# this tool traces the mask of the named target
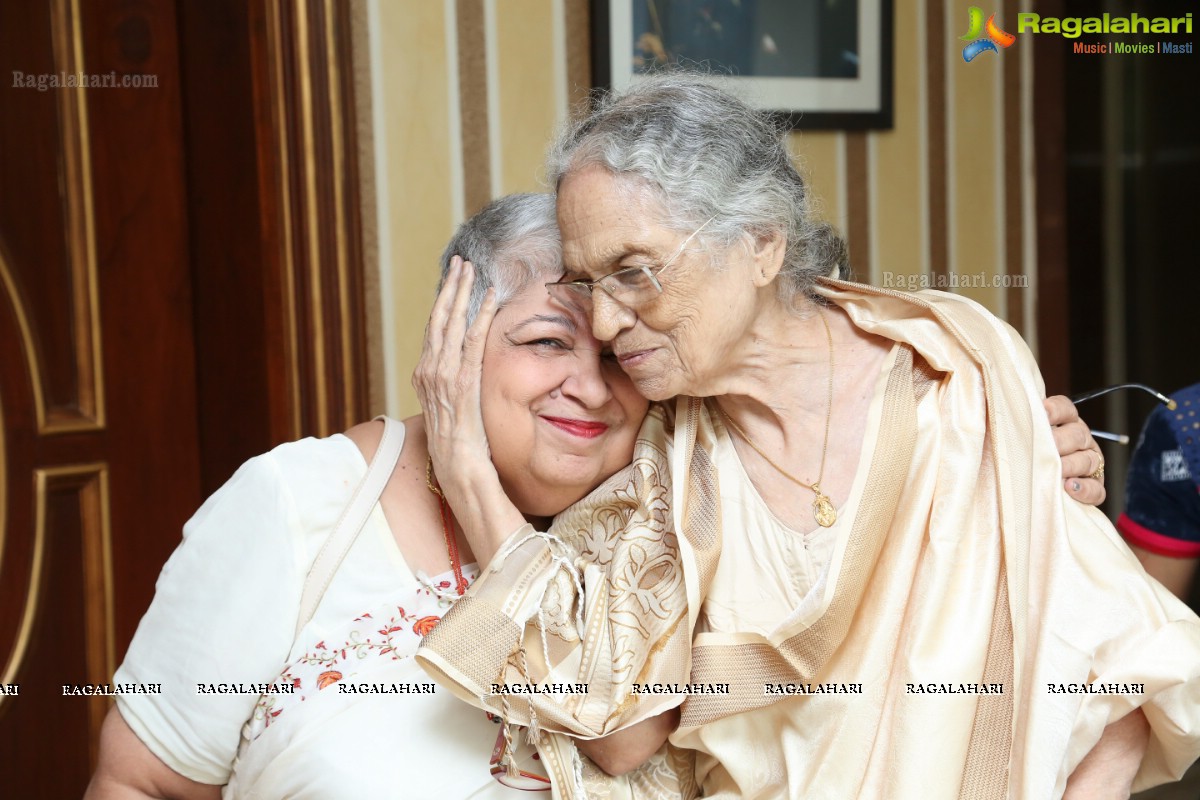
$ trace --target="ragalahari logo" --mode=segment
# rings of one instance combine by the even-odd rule
[[[995,13],[988,17],[985,25],[983,11],[978,7],[969,7],[969,31],[959,39],[970,42],[963,48],[963,58],[968,63],[985,51],[999,52],[997,46],[1004,48],[1010,47],[1016,40],[1015,35],[1008,33],[1000,28],[995,21]]]

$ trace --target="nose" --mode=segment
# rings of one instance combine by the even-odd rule
[[[612,341],[621,331],[632,327],[636,320],[636,314],[629,308],[618,302],[603,289],[598,286],[593,289],[592,296],[592,332],[594,337],[602,341]]]
[[[576,350],[573,367],[562,383],[561,390],[564,396],[573,399],[587,409],[598,409],[605,405],[613,396],[598,347]]]

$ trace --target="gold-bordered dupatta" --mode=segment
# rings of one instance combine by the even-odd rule
[[[921,796],[922,787],[904,762],[920,763],[923,739],[911,724],[936,706],[901,689],[923,675],[917,664],[945,664],[963,679],[1007,687],[998,698],[956,700],[936,712],[962,734],[942,778],[946,795],[979,798],[1054,796],[1109,723],[1142,706],[1154,733],[1136,786],[1152,785],[1182,773],[1200,751],[1200,627],[1193,613],[1147,578],[1101,513],[1070,500],[1060,489],[1058,457],[1044,422],[1040,376],[1027,348],[1009,327],[964,298],[929,291],[911,295],[825,280],[818,291],[866,331],[903,344],[889,380],[869,466],[871,488],[831,569],[833,590],[821,616],[765,636],[693,634],[716,567],[722,540],[717,470],[711,460],[714,428],[703,401],[680,397],[673,413],[652,410],[638,438],[634,463],[562,515],[547,535],[524,529],[515,534],[481,579],[426,639],[418,657],[438,681],[462,698],[533,730],[558,797],[619,797],[677,797],[694,795],[687,754],[667,747],[627,779],[610,779],[578,756],[570,737],[601,737],[679,704],[686,695],[635,694],[635,684],[729,683],[731,693],[687,698],[674,742],[687,743],[704,726],[786,702],[762,692],[766,682],[837,680],[868,664],[878,677],[855,715],[862,729],[814,715],[807,735],[820,743],[813,753],[837,751],[846,763],[831,780],[858,787],[889,786],[897,797]],[[1144,683],[1144,695],[1050,695],[1048,683]],[[492,683],[560,687],[587,683],[587,694],[492,695]],[[812,771],[819,791],[826,764],[799,758],[793,768]],[[920,404],[936,403],[932,417],[917,413]],[[904,611],[889,629],[888,609]],[[944,611],[927,601],[941,595]]]

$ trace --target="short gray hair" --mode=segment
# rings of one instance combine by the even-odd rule
[[[556,220],[554,196],[543,193],[525,193],[505,196],[495,200],[460,226],[442,254],[439,291],[445,279],[453,256],[457,255],[470,262],[476,273],[469,302],[468,325],[475,320],[488,288],[495,287],[498,307],[506,303],[536,280],[554,280],[562,273],[561,244]]]
[[[633,178],[651,190],[666,212],[668,226],[690,232],[712,217],[702,237],[731,246],[745,235],[781,234],[787,239],[783,265],[777,284],[781,300],[790,304],[798,293],[807,293],[818,277],[849,274],[845,243],[832,226],[814,219],[813,203],[805,181],[794,167],[784,140],[786,130],[771,117],[714,85],[712,79],[672,71],[642,78],[627,90],[598,98],[592,112],[563,131],[548,155],[547,177],[557,187],[568,173],[596,164],[619,176]]]

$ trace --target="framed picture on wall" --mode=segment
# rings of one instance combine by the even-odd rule
[[[754,106],[780,114],[792,127],[822,129],[884,129],[892,127],[892,0],[592,0],[592,52],[594,81],[598,87],[623,89],[650,71],[675,66],[694,67],[726,85],[731,81],[745,89],[744,95]]]

